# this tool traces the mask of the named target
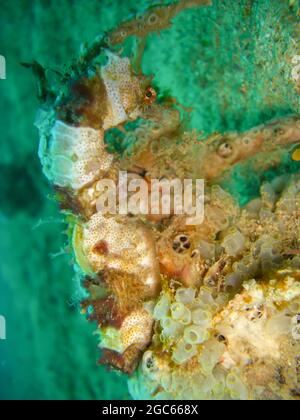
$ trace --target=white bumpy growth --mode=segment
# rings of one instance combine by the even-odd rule
[[[56,185],[63,187],[68,187],[77,190],[92,182],[101,176],[101,174],[109,169],[112,163],[113,157],[106,152],[103,140],[103,131],[83,127],[77,128],[67,125],[60,121],[56,121],[54,127],[52,128],[50,142],[48,152],[43,158],[43,162],[44,170],[48,178]]]

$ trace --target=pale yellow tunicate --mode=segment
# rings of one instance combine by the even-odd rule
[[[183,334],[184,341],[190,344],[200,344],[204,342],[207,338],[207,335],[206,330],[199,326],[195,325],[187,326],[184,330],[184,336]]]
[[[176,290],[176,295],[175,297],[177,302],[182,302],[180,303],[187,304],[192,303],[193,299],[194,300],[196,292],[196,290],[192,288],[180,288]]]
[[[182,325],[171,318],[167,317],[161,321],[163,335],[167,338],[173,338],[175,339],[180,337],[182,333],[183,329],[183,325]]]
[[[186,307],[184,307],[184,311],[181,317],[178,321],[180,323],[184,325],[189,325],[191,321],[191,311]]]
[[[183,317],[184,313],[186,308],[185,307],[182,303],[178,302],[176,302],[172,304],[170,308],[171,310],[171,314],[173,319],[177,320]]]
[[[161,320],[165,318],[168,314],[170,307],[170,300],[166,294],[162,294],[154,308],[153,316],[155,320]]]
[[[182,364],[186,362],[196,355],[197,351],[197,347],[194,345],[187,343],[183,340],[180,340],[177,344],[173,352],[172,359],[174,362],[178,364]]]
[[[199,325],[206,326],[210,325],[212,317],[211,313],[209,311],[205,311],[200,308],[199,308],[192,311],[192,322],[195,324]]]

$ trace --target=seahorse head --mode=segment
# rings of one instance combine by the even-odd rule
[[[122,58],[108,50],[108,62],[101,70],[101,76],[106,88],[107,98],[107,114],[104,120],[104,124],[103,128],[107,129],[118,125],[124,123],[129,120],[133,120],[140,116],[144,105],[151,104],[156,98],[156,94],[153,88],[150,86],[149,81],[146,77],[135,74],[128,57]]]

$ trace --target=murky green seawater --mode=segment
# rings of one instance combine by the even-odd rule
[[[55,201],[48,199],[52,191],[42,173],[37,155],[38,137],[33,124],[38,105],[33,77],[20,63],[35,60],[50,68],[57,69],[78,53],[81,42],[90,41],[99,33],[112,27],[132,13],[143,10],[144,6],[155,2],[130,0],[2,0],[0,8],[0,52],[7,60],[7,80],[0,80],[0,122],[1,132],[0,155],[0,314],[7,318],[7,341],[0,341],[0,398],[108,399],[129,398],[125,378],[95,365],[98,355],[93,329],[78,312],[71,257],[61,251],[64,245],[63,226]],[[214,0],[214,7],[184,12],[177,18],[173,27],[157,36],[151,34],[145,54],[144,71],[155,74],[155,84],[162,90],[168,91],[183,104],[194,109],[189,125],[207,132],[247,129],[275,117],[300,112],[299,96],[291,79],[292,59],[299,51],[299,45],[294,38],[294,24],[300,9],[299,1],[277,0]],[[231,190],[243,201],[258,193],[258,174],[246,173],[242,183],[240,177],[232,181]],[[299,170],[299,163],[292,164],[288,155],[276,173]],[[276,172],[270,171],[264,177],[273,177]]]

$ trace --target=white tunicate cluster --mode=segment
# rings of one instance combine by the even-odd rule
[[[161,331],[162,351],[156,351],[159,330],[153,342],[152,352],[143,364],[142,375],[135,379],[143,389],[134,390],[134,395],[141,395],[145,398],[154,395],[156,399],[238,400],[263,399],[268,396],[274,383],[258,386],[256,378],[266,377],[269,382],[274,372],[280,372],[286,382],[283,386],[290,387],[293,383],[293,376],[295,356],[298,363],[300,333],[299,329],[300,321],[300,284],[298,280],[298,270],[285,269],[278,273],[282,277],[279,281],[275,278],[271,279],[267,285],[253,279],[244,282],[242,292],[229,300],[225,293],[220,293],[216,298],[209,287],[202,286],[198,292],[191,288],[178,288],[175,295],[173,289],[162,292],[154,311],[155,319],[160,323]],[[288,354],[285,365],[282,364],[281,354]],[[264,360],[264,364],[255,365],[255,361]],[[206,333],[203,342],[199,336]]]
[[[179,365],[185,363],[197,354],[200,344],[203,344],[209,337],[209,330],[211,326],[213,314],[218,306],[215,302],[209,290],[204,287],[200,289],[197,297],[195,288],[186,288],[180,287],[176,292],[174,297],[165,293],[162,293],[154,309],[153,314],[155,320],[159,321],[162,330],[161,335],[162,341],[167,341],[171,343],[172,347],[172,360]]]

